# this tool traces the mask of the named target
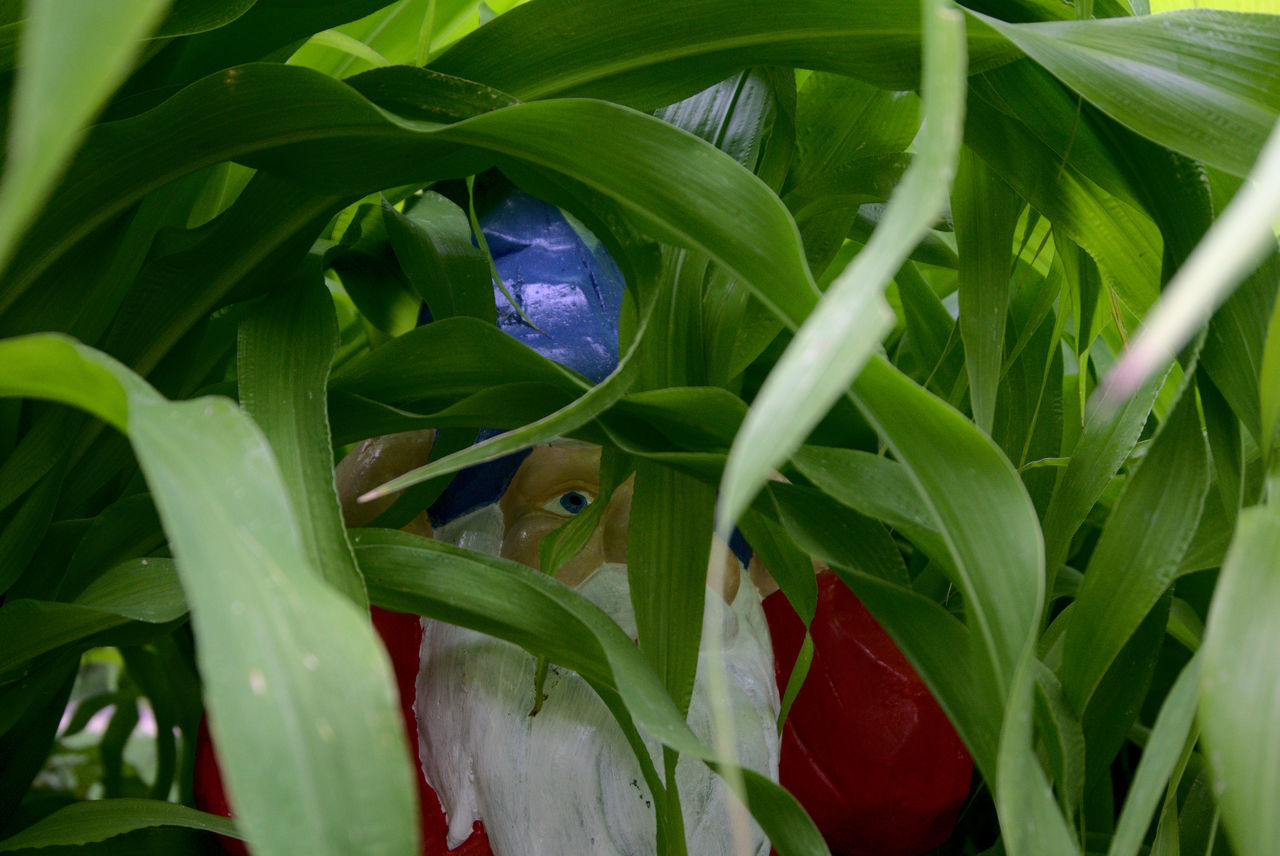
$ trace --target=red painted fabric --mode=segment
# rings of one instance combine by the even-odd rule
[[[782,736],[780,780],[812,816],[834,853],[844,856],[917,856],[941,845],[950,835],[969,790],[973,762],[945,715],[899,649],[861,603],[829,570],[818,574],[818,607],[811,628],[815,651],[810,673],[790,712]],[[776,675],[780,690],[784,689],[803,642],[804,625],[780,591],[765,599],[764,606],[774,646]]]

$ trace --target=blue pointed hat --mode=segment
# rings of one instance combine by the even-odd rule
[[[618,365],[618,328],[625,282],[616,264],[593,234],[572,225],[560,210],[516,189],[478,219],[501,280],[534,326],[530,326],[494,283],[498,327],[537,352],[598,384]],[[437,526],[499,499],[527,451],[472,467],[455,478],[428,511]],[[486,429],[479,440],[500,432]],[[429,307],[424,307],[423,322],[430,320]]]

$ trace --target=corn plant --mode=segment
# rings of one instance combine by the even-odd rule
[[[1280,14],[1193,9],[1152,14],[1145,0],[646,0],[120,0],[0,2],[5,148],[0,203],[0,851],[177,853],[218,847],[211,833],[244,836],[256,854],[416,854],[412,765],[389,668],[366,617],[372,603],[485,630],[590,678],[639,729],[730,779],[782,856],[828,852],[796,798],[692,735],[680,711],[697,659],[706,548],[716,530],[768,533],[779,583],[804,620],[814,615],[810,555],[829,565],[887,629],[932,690],[976,761],[975,789],[945,854],[1278,854],[1280,846],[1280,277]],[[332,474],[336,458],[362,438],[421,428],[443,428],[438,459],[386,487],[403,492],[388,520],[425,506],[458,469],[562,435],[598,444],[646,476],[648,513],[631,530],[670,557],[639,574],[644,651],[605,628],[573,592],[491,560],[342,524]],[[475,275],[471,225],[486,188],[513,185],[568,212],[607,247],[628,282],[619,366],[594,384],[513,343],[469,308],[490,277]],[[92,791],[70,794],[37,777],[92,712],[111,710]],[[235,824],[192,807],[194,733],[206,709],[237,813]],[[66,714],[76,677],[107,648],[121,678]],[[143,705],[156,722],[155,763],[144,775],[121,755]],[[420,302],[450,307],[418,327]],[[478,428],[507,432],[471,446]]]

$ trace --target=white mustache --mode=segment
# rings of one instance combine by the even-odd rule
[[[562,856],[566,854],[648,856],[656,851],[656,826],[650,794],[632,750],[603,702],[575,672],[551,667],[544,691],[547,697],[536,718],[528,715],[533,706],[535,659],[516,645],[425,618],[416,710],[424,775],[437,793],[448,817],[450,848],[465,841],[475,820],[483,821],[496,856]],[[703,634],[723,639],[723,683],[728,684],[741,764],[777,781],[779,748],[775,725],[780,703],[774,679],[770,638],[756,592],[746,575],[732,607],[708,591]],[[735,800],[718,777],[697,759],[681,758],[676,771],[690,852],[705,856],[730,856],[734,854],[727,800]],[[610,563],[596,570],[576,590],[601,608],[633,639],[637,635],[624,565]],[[437,538],[495,555],[501,545],[502,515],[491,506],[438,529]],[[712,726],[704,678],[711,661],[704,641],[689,717],[690,728],[708,743]],[[763,856],[770,850],[766,837],[752,820],[753,853]],[[662,770],[660,743],[646,736],[645,742],[658,770]],[[712,621],[719,625],[719,634],[704,634]]]

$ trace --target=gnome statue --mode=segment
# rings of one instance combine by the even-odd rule
[[[828,571],[819,570],[819,607],[811,628],[816,650],[810,673],[779,736],[779,686],[785,686],[805,633],[803,625],[744,541],[737,537],[708,574],[702,650],[689,715],[689,726],[703,742],[712,743],[709,684],[728,692],[739,763],[791,789],[814,819],[834,852],[846,856],[918,856],[947,840],[969,788],[973,763],[940,708],[900,652],[848,589]],[[577,673],[551,665],[539,692],[534,657],[515,645],[439,621],[374,609],[374,619],[391,655],[419,767],[425,855],[478,856],[649,856],[657,851],[653,801],[631,744],[597,693]],[[632,492],[629,480],[601,496],[601,449],[565,438],[462,471],[434,503],[404,528],[410,532],[539,568],[541,539],[598,502],[606,503],[583,550],[557,569],[555,578],[594,603],[635,640],[626,559]],[[514,190],[481,216],[481,226],[503,287],[495,290],[498,326],[516,340],[596,383],[616,367],[624,279],[598,241],[554,207]],[[746,844],[728,828],[733,794],[701,761],[682,757],[676,771],[688,851],[695,856],[766,856],[771,845],[753,820]],[[357,496],[427,461],[435,432],[416,431],[366,439],[341,461],[335,474],[348,526],[366,526],[395,498],[361,505]],[[202,789],[206,808],[226,809],[207,745],[211,778]],[[662,770],[659,743],[643,736],[646,750]]]

